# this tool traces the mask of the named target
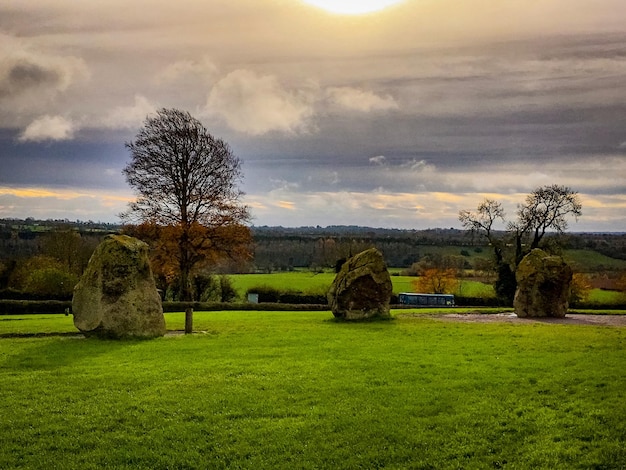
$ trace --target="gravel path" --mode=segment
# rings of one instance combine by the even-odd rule
[[[605,315],[583,314],[569,314],[564,318],[519,318],[513,313],[502,313],[500,314],[454,314],[434,315],[433,318],[443,321],[483,323],[503,322],[508,323],[543,323],[554,324],[577,325],[588,325],[605,326],[626,327],[626,315]]]

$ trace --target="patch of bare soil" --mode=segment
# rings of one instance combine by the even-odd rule
[[[434,315],[433,318],[442,321],[481,323],[491,323],[495,322],[514,323],[541,323],[554,324],[577,325],[611,326],[618,327],[626,327],[626,315],[605,315],[583,314],[569,314],[564,318],[519,318],[513,313],[506,313],[496,314],[452,314]]]

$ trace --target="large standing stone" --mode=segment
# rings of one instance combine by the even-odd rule
[[[166,331],[161,300],[156,288],[148,257],[148,245],[138,239],[121,235],[109,235],[95,250],[81,279],[75,288],[72,303],[72,309],[75,326],[86,335],[114,338],[133,337],[152,337],[163,336]]]
[[[360,320],[375,317],[390,318],[390,300],[392,292],[392,285],[389,273],[381,253],[377,249],[373,248],[356,255],[345,262],[333,282],[328,292],[327,297],[332,311],[335,317],[350,320]]]
[[[572,270],[560,256],[551,256],[539,249],[534,249],[524,257],[518,266],[516,272],[517,288],[514,300],[514,307],[517,317],[566,317],[572,277]]]

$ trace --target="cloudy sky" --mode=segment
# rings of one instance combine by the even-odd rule
[[[626,231],[626,2],[622,0],[407,0],[374,13],[355,15],[333,13],[299,0],[30,0],[3,0],[0,4],[0,217],[114,221],[133,196],[121,172],[130,159],[123,143],[131,141],[147,115],[162,107],[185,109],[202,121],[211,133],[226,140],[243,162],[245,201],[250,206],[254,224],[288,226],[346,224],[406,228],[459,227],[458,210],[474,208],[486,197],[499,199],[512,217],[517,203],[538,186],[559,183],[580,192],[584,216],[569,228],[578,231]],[[373,3],[333,0],[333,5]]]

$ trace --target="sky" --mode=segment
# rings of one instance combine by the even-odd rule
[[[460,227],[458,211],[475,208],[485,197],[501,201],[510,220],[528,193],[543,185],[562,184],[579,193],[583,206],[583,217],[570,223],[571,231],[626,231],[626,2],[622,0],[406,0],[365,15],[338,14],[299,0],[94,0],[3,0],[0,4],[0,217],[83,220],[116,222],[134,196],[121,171],[131,159],[124,143],[132,141],[147,116],[164,107],[188,111],[205,125],[210,133],[225,140],[242,161],[244,201],[250,208],[253,225],[313,226],[346,225],[417,229]]]

